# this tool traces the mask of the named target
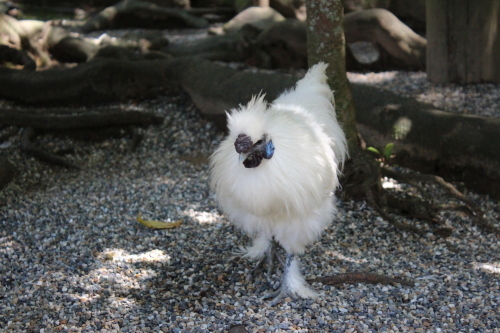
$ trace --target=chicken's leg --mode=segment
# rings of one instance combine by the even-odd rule
[[[284,266],[285,264],[282,259],[278,254],[277,249],[278,248],[277,243],[273,240],[270,245],[265,254],[259,261],[254,269],[250,273],[252,278],[253,278],[257,270],[267,263],[267,271],[266,278],[268,283],[272,285],[274,281],[271,278],[274,268],[276,260]]]
[[[300,272],[300,260],[293,254],[288,254],[286,260],[284,271],[280,288],[276,291],[265,296],[264,299],[273,298],[269,306],[273,306],[279,303],[284,299],[288,297],[295,297],[295,295],[305,298],[311,298],[316,299],[319,295],[307,285],[304,278]]]

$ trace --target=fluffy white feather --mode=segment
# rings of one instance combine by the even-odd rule
[[[303,298],[310,298],[315,299],[319,297],[318,293],[307,286],[304,278],[300,272],[300,264],[297,258],[291,261],[289,268],[288,266],[288,271],[283,282],[287,288]]]
[[[338,185],[338,169],[345,159],[346,153],[346,142],[344,134],[336,119],[332,92],[326,82],[327,78],[325,74],[326,64],[320,63],[311,68],[303,79],[298,82],[295,88],[285,92],[272,103],[268,105],[263,96],[254,97],[247,105],[233,110],[228,115],[228,124],[229,134],[212,156],[210,162],[212,177],[211,185],[216,194],[220,207],[235,224],[255,239],[254,245],[248,248],[246,256],[253,258],[258,258],[264,255],[269,247],[273,238],[290,254],[302,254],[306,246],[317,240],[324,229],[332,222],[335,209],[333,192]],[[254,144],[264,136],[274,144],[275,151],[271,159],[263,159],[258,167],[247,168],[240,162],[239,155],[235,149],[235,142],[240,134],[246,134]],[[298,263],[294,263],[293,273],[284,279],[290,281],[290,289],[301,296],[312,297],[306,286],[298,268]]]

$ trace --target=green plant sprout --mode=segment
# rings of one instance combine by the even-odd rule
[[[378,158],[382,163],[387,165],[390,164],[391,159],[393,156],[392,151],[393,153],[394,143],[388,143],[384,148],[383,153],[382,153],[377,149],[373,147],[367,147],[367,150],[372,152],[376,154]]]

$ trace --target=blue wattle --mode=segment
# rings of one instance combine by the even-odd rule
[[[263,157],[266,159],[271,159],[274,153],[275,149],[274,144],[273,146],[272,140],[266,144],[264,153]]]

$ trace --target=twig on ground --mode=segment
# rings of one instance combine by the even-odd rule
[[[367,273],[359,272],[353,272],[347,273],[339,274],[331,276],[327,276],[308,280],[308,282],[320,282],[327,285],[353,284],[360,283],[380,284],[389,285],[399,284],[412,287],[414,286],[414,282],[412,281],[399,278],[393,278],[383,275]]]

